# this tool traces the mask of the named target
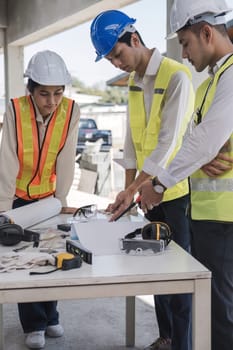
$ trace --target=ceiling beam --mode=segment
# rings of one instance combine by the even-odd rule
[[[51,1],[37,0],[22,0],[18,1],[14,0],[8,0],[8,21],[7,40],[9,45],[25,46],[59,33],[88,21],[89,21],[102,11],[110,9],[117,9],[138,1],[139,0],[65,0],[55,0]]]

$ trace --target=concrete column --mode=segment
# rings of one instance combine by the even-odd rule
[[[4,67],[5,75],[5,87],[6,105],[10,98],[17,97],[25,94],[24,80],[23,76],[24,72],[24,46],[10,46],[6,44],[6,31],[5,33],[4,56],[4,61],[5,69]]]
[[[175,38],[167,40],[167,56],[176,60],[182,63],[181,49],[181,45],[179,45],[177,37],[175,37]],[[167,33],[168,35],[171,31],[170,26],[170,12],[173,2],[173,0],[167,0]]]

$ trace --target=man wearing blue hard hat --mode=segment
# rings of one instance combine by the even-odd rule
[[[160,165],[165,167],[174,157],[181,145],[184,132],[193,112],[194,95],[191,81],[192,77],[187,67],[175,61],[161,55],[157,48],[150,49],[145,46],[140,35],[134,27],[135,19],[131,18],[121,11],[111,10],[99,14],[93,21],[91,27],[91,38],[97,54],[96,61],[106,57],[114,66],[130,73],[129,84],[129,97],[126,135],[124,148],[125,178],[125,190],[120,192],[117,196],[115,202],[107,208],[113,213],[111,220],[115,219],[132,201],[134,196],[143,182],[154,174]],[[191,295],[178,295],[155,296],[155,305],[160,335],[158,339],[146,348],[153,350],[191,350]],[[188,179],[184,180],[167,192],[165,202],[147,213],[147,218],[152,221],[164,221],[171,227],[173,234],[173,239],[186,250],[189,250],[190,238],[188,220],[186,216],[186,210],[189,198]],[[165,190],[161,186],[160,190]]]
[[[172,32],[177,34],[179,42],[182,47],[182,56],[187,59],[195,68],[197,72],[201,72],[208,67],[209,76],[199,87],[196,94],[195,109],[189,135],[185,138],[182,147],[166,169],[160,169],[157,174],[159,183],[164,187],[169,188],[182,179],[190,175],[191,193],[191,204],[190,221],[192,233],[192,249],[194,256],[212,272],[211,309],[211,350],[233,350],[233,211],[233,169],[231,161],[233,157],[233,120],[232,116],[233,104],[233,47],[226,29],[226,14],[232,10],[224,0],[197,0],[193,1],[181,0],[174,0],[170,18]],[[160,205],[164,195],[153,190],[152,185],[149,181],[142,186],[142,207],[145,211],[152,205]],[[220,170],[213,174],[210,167],[208,173],[203,165],[215,157]],[[221,172],[221,165],[228,166],[228,171]]]

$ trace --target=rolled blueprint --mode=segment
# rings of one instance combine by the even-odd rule
[[[50,218],[59,214],[61,210],[62,206],[60,201],[56,198],[52,197],[47,197],[49,198],[42,199],[36,202],[14,209],[9,210],[5,212],[1,213],[1,215],[4,215],[11,219],[14,223],[19,225],[23,228],[26,228],[46,220]]]

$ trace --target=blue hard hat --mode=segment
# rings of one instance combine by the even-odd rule
[[[114,47],[126,27],[135,23],[136,20],[127,16],[127,15],[120,11],[116,10],[109,10],[101,13],[94,19],[91,25],[91,39],[96,51],[97,56],[95,61],[98,61],[108,54]]]

